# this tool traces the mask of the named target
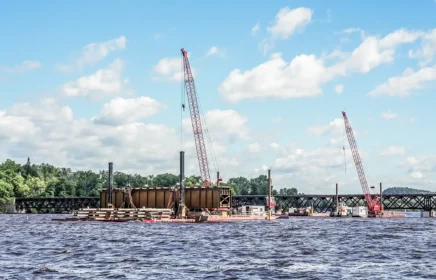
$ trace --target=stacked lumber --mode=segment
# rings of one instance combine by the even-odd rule
[[[75,218],[92,220],[132,220],[153,219],[169,219],[171,216],[172,209],[146,208],[120,208],[116,209],[112,208],[87,208],[85,209],[81,209],[73,212],[73,215]]]
[[[171,209],[150,209],[147,211],[146,218],[148,220],[157,220],[166,219],[170,219],[171,215]]]

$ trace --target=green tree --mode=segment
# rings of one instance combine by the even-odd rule
[[[25,183],[29,188],[29,192],[28,196],[35,197],[37,197],[44,196],[46,192],[46,188],[47,188],[45,181],[44,181],[37,177],[28,176],[26,179]]]
[[[14,196],[14,189],[12,184],[2,179],[2,174],[0,171],[0,203],[4,203],[8,201],[8,199]]]
[[[228,181],[228,185],[230,185],[232,189],[232,194],[237,195],[249,195],[251,190],[250,185],[250,183],[248,179],[244,177],[239,177],[235,178],[230,178]]]
[[[291,189],[286,188],[282,188],[281,190],[280,188],[279,195],[281,195],[294,196],[298,194],[298,190],[295,188],[289,188]]]
[[[132,187],[137,188],[141,188],[146,187],[148,182],[148,178],[146,177],[144,177],[138,174],[132,175],[130,179]]]
[[[96,195],[99,193],[98,189],[102,188],[102,184],[100,180],[99,175],[91,171],[79,171],[74,174],[75,188],[75,194],[78,196],[89,196]]]
[[[201,187],[202,181],[202,180],[201,176],[197,176],[193,175],[192,176],[185,178],[185,186],[193,186],[200,185]]]
[[[265,175],[261,175],[256,178],[250,179],[250,182],[251,190],[250,194],[255,195],[267,195],[268,193],[268,177]]]
[[[168,173],[164,173],[166,174],[160,174],[156,176],[153,180],[155,186],[162,187],[168,187],[176,185],[179,181],[179,180],[178,176]]]

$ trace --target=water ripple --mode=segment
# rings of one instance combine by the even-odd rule
[[[403,219],[338,219],[299,217],[271,222],[253,221],[225,224],[148,224],[138,223],[52,222],[53,215],[0,215],[0,222],[0,279],[216,279],[436,279],[434,260],[436,249],[436,219],[407,218]]]

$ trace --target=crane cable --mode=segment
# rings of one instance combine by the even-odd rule
[[[343,136],[343,149],[344,157],[344,161],[345,175],[346,173],[346,160],[345,145],[345,131],[346,129],[344,125]]]
[[[183,114],[185,107],[185,99],[184,74],[184,64],[183,55],[182,53],[181,64],[181,113],[180,134],[180,138],[181,152],[183,149]]]
[[[212,159],[214,166],[216,172],[219,171],[218,162],[216,158],[215,153],[213,148],[213,144],[208,130],[206,121],[203,112],[200,100],[200,97],[198,93],[197,89],[195,89],[199,107],[200,113],[200,120],[203,124],[204,128],[203,130],[205,133],[208,141],[212,156]],[[181,112],[181,147],[183,150],[183,112],[185,108],[185,89],[184,84],[185,80],[184,73],[185,73],[184,64],[183,54],[182,53],[181,66],[182,70],[181,73],[182,77],[181,90],[181,97],[182,101]]]
[[[365,164],[364,159],[360,153],[359,153],[360,155],[362,167],[364,171],[365,177],[366,177],[370,193],[371,193],[371,187],[372,177],[370,173],[368,168],[366,166],[366,162]],[[344,126],[343,148],[344,152],[345,171],[346,174],[346,164],[345,147],[345,133],[346,129]],[[357,143],[357,139],[356,141],[356,146],[359,151],[359,149]]]
[[[218,162],[216,157],[215,154],[212,141],[210,136],[205,116],[204,116],[200,99],[200,97],[197,90],[197,96],[200,112],[201,116],[201,120],[204,124],[204,131],[206,135],[209,145],[211,153],[213,164],[216,172],[220,171],[219,170]]]

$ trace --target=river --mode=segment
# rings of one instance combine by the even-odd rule
[[[381,219],[293,217],[287,220],[238,222],[223,224],[176,224],[128,222],[124,223],[74,222],[55,222],[50,219],[64,215],[0,215],[0,279],[234,279],[436,279],[435,261],[436,251],[436,218],[425,218]]]

